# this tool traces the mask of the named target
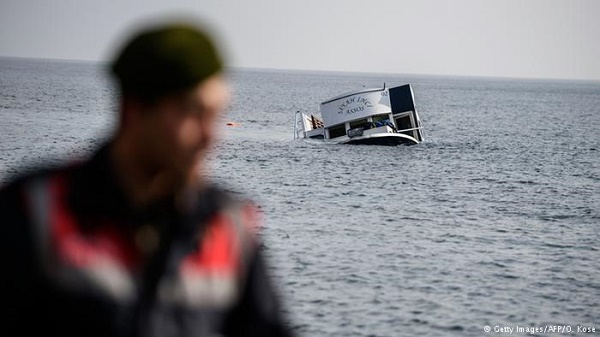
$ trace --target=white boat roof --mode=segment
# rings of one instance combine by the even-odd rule
[[[352,91],[344,93],[329,99],[320,103],[321,105],[330,103],[331,102],[351,96],[363,93],[374,92],[376,92],[381,91],[386,89],[385,85],[383,88],[370,88],[357,91]]]
[[[325,128],[351,121],[365,118],[376,115],[390,113],[391,109],[390,97],[387,93],[388,88],[384,86],[383,88],[375,88],[358,90],[339,95],[320,104],[320,110],[323,122]]]

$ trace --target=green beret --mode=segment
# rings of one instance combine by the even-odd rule
[[[191,88],[212,75],[222,71],[223,64],[215,45],[208,35],[194,26],[182,24],[173,24],[144,31],[132,38],[118,55],[112,65],[111,69],[121,86],[122,91],[127,94],[133,94],[141,98],[150,99]]]

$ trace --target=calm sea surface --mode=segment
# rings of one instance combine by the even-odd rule
[[[521,80],[236,70],[229,75],[235,99],[225,120],[240,123],[237,127],[223,127],[223,140],[213,155],[211,175],[219,181],[254,198],[264,210],[265,222],[261,232],[270,261],[295,328],[303,336],[473,336],[502,335],[500,328],[561,326],[566,335],[578,335],[577,326],[593,326],[600,335],[600,83],[588,82]],[[24,168],[41,163],[56,164],[88,153],[108,137],[115,123],[114,109],[116,93],[100,64],[74,62],[0,59],[0,181],[5,181]],[[317,111],[319,102],[343,92],[368,87],[382,86],[384,82],[389,86],[412,83],[426,141],[416,146],[391,147],[334,145],[315,141],[293,140],[294,111]],[[559,335],[548,331],[537,336]],[[531,335],[526,330],[512,335]]]

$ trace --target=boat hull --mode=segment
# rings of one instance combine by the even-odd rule
[[[362,136],[350,138],[339,142],[341,144],[368,145],[380,145],[387,146],[408,145],[412,145],[420,143],[416,139],[410,136],[402,134],[397,134],[385,133],[383,134],[375,134],[366,136]]]

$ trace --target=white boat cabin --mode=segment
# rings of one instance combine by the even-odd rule
[[[420,120],[414,104],[414,95],[410,84],[388,88],[367,89],[341,95],[320,103],[320,116],[311,115],[296,111],[295,138],[325,139],[341,143],[356,144],[391,145],[420,143],[423,139]]]

